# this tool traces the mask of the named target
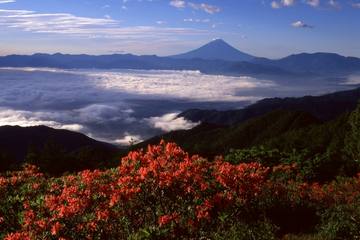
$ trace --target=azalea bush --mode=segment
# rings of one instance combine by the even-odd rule
[[[148,146],[147,150],[141,150],[132,152],[122,159],[118,168],[106,170],[85,171],[56,178],[51,178],[41,174],[35,166],[28,165],[21,171],[9,172],[0,176],[0,238],[9,239],[169,239],[188,238],[198,239],[206,236],[215,239],[273,239],[280,234],[297,231],[326,231],[326,219],[330,219],[329,211],[339,206],[359,203],[360,189],[360,177],[342,179],[326,184],[299,182],[297,164],[284,164],[271,167],[266,167],[257,162],[241,163],[230,163],[219,157],[211,161],[196,155],[190,156],[175,144],[162,142],[158,145]],[[280,218],[289,217],[286,211],[290,210],[291,218],[300,220],[297,224],[312,224],[308,229],[294,229]],[[300,218],[307,210],[314,221]]]

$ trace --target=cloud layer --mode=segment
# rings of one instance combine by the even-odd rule
[[[277,85],[270,81],[266,81],[248,77],[240,77],[205,75],[195,71],[172,71],[118,70],[107,71],[97,70],[69,70],[26,68],[0,68],[0,84],[7,87],[0,88],[0,125],[17,125],[24,126],[45,125],[56,128],[79,131],[97,139],[123,145],[140,141],[159,134],[169,131],[192,128],[198,124],[177,117],[177,113],[192,108],[223,109],[238,108],[264,97],[285,96],[301,96],[305,94],[318,94],[335,90],[333,85],[329,87],[319,83],[324,89],[311,86],[311,89],[303,89],[298,86],[291,87]]]
[[[205,75],[196,71],[130,71],[120,73],[114,72],[104,72],[88,73],[90,77],[102,80],[96,81],[96,85],[101,88],[112,90],[116,89],[128,93],[161,98],[175,98],[190,99],[194,101],[232,101],[255,100],[259,97],[236,95],[239,90],[255,89],[261,87],[269,87],[274,86],[274,83],[267,81],[261,81],[257,79],[249,77],[236,77],[217,75]]]
[[[0,89],[0,125],[18,125],[22,126],[45,125],[56,128],[80,131],[92,137],[120,144],[125,144],[132,141],[136,142],[162,132],[190,128],[196,125],[181,118],[176,118],[176,112],[190,108],[203,106],[204,102],[210,102],[209,106],[216,107],[216,102],[224,102],[253,101],[262,97],[249,94],[248,91],[254,90],[260,87],[269,87],[274,85],[270,82],[257,80],[253,78],[243,77],[210,76],[194,71],[96,71],[44,69],[28,68],[17,69],[11,68],[2,68],[0,72],[0,84],[8,87]],[[238,92],[245,91],[245,96]]]

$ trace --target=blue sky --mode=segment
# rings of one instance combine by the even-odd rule
[[[37,52],[56,53],[54,52],[100,54],[123,53],[169,55],[179,53],[195,48],[215,38],[221,38],[243,51],[258,56],[277,58],[300,52],[333,52],[348,56],[360,56],[360,0],[200,0],[61,0],[0,0],[0,55],[16,54],[29,54]]]

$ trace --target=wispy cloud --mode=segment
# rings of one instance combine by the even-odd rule
[[[284,7],[289,7],[294,5],[295,4],[295,0],[282,0],[280,1],[272,1],[271,4],[270,4],[273,9],[278,9]]]
[[[212,14],[220,12],[221,10],[219,7],[205,3],[198,3],[188,2],[181,0],[171,0],[169,4],[174,7],[181,9],[186,8],[187,6],[193,9],[197,10],[201,10],[207,13]]]
[[[318,7],[320,4],[320,0],[307,0],[306,3],[307,4],[313,7]]]
[[[201,34],[205,32],[204,30],[200,30],[185,28],[157,27],[155,26],[137,26],[127,27],[121,26],[121,21],[115,20],[106,15],[102,18],[96,18],[82,17],[67,13],[38,13],[33,11],[23,10],[12,10],[0,9],[0,26],[4,26],[9,28],[20,29],[28,32],[54,34],[65,34],[78,37],[93,38],[103,38],[126,39],[152,38],[156,37],[159,38],[167,36],[194,34]]]
[[[339,9],[341,8],[341,6],[339,2],[335,0],[329,0],[328,2],[328,6],[329,5],[334,8]]]
[[[278,9],[281,8],[281,4],[280,3],[276,1],[272,1],[271,3],[271,7],[274,9]]]
[[[329,6],[335,9],[341,9],[341,5],[340,2],[342,1],[334,0],[308,0],[275,0],[271,1],[270,6],[274,9],[279,9],[285,7],[290,7],[294,6],[298,3],[301,4],[305,4],[310,6],[314,8],[318,8],[323,5],[324,6]],[[355,8],[360,8],[360,3],[349,2],[350,5]]]
[[[295,0],[281,0],[282,5],[285,6],[291,6],[295,4]]]
[[[356,8],[360,9],[360,2],[354,3],[355,2],[351,3],[351,6],[354,8]]]
[[[221,10],[220,8],[216,6],[203,3],[199,4],[195,4],[195,3],[190,2],[188,3],[190,7],[196,10],[202,10],[210,14],[212,14],[220,12]]]
[[[212,21],[209,19],[197,19],[191,18],[187,18],[183,20],[185,21],[183,22],[188,22],[203,23],[208,23]]]
[[[17,2],[14,0],[0,0],[0,4],[11,3]]]
[[[321,4],[321,0],[300,0],[302,1],[292,0],[275,0],[270,3],[270,4],[273,9],[279,9],[283,7],[290,7],[294,6],[299,2],[299,3],[308,5],[315,8],[319,7]],[[335,0],[331,0],[328,2],[335,2]]]
[[[159,20],[155,22],[157,23],[155,24],[161,25],[166,24],[166,21],[160,20]]]
[[[179,8],[185,8],[186,6],[186,2],[182,0],[171,0],[169,4],[174,7]]]
[[[291,24],[293,27],[298,28],[313,28],[313,26],[305,23],[304,22],[299,20],[300,21],[296,21]]]
[[[115,27],[119,22],[110,19],[104,18],[95,18],[79,17],[71,14],[65,13],[37,13],[32,11],[22,10],[0,10],[0,24],[8,27],[15,28],[20,28],[26,31],[39,32],[74,33],[78,31],[87,29],[90,30],[97,27]]]

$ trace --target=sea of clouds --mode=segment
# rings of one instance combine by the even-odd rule
[[[15,125],[26,126],[45,125],[56,128],[78,131],[94,138],[126,146],[130,142],[137,142],[161,133],[175,130],[192,128],[198,124],[177,117],[178,113],[189,108],[238,108],[279,91],[280,87],[273,82],[249,77],[234,77],[228,76],[206,75],[196,71],[162,71],[130,70],[69,70],[34,68],[0,68],[0,125]]]

